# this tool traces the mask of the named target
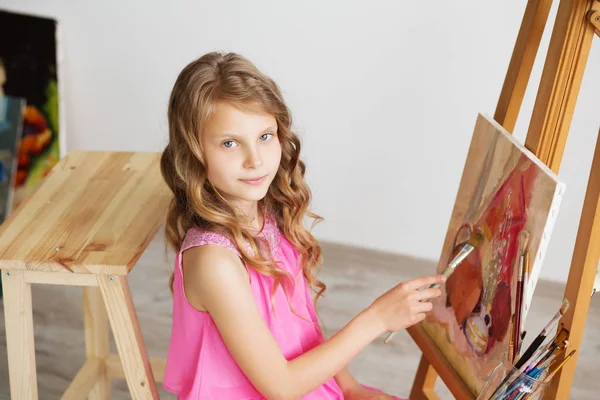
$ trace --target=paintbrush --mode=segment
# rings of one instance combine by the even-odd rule
[[[526,290],[529,284],[529,278],[531,273],[530,264],[530,254],[529,249],[527,249],[524,255],[524,297],[527,293]],[[527,308],[528,304],[524,302],[525,306],[525,310],[529,309]]]
[[[528,312],[529,307],[529,303],[527,301],[529,285],[530,284],[529,280],[531,272],[529,259],[530,253],[529,249],[526,249],[524,256],[524,272],[523,293],[522,298],[523,300],[522,315],[523,322]],[[521,341],[523,341],[525,337],[526,332],[524,330],[521,335]]]
[[[548,375],[544,380],[546,383],[550,382],[553,377],[566,363],[574,354],[576,351],[574,348],[560,363],[559,365],[554,368],[551,367],[555,364],[553,364],[549,367],[550,371]]]
[[[544,383],[549,383],[557,372],[560,370],[573,355],[576,351],[577,350],[572,350],[562,361],[558,366],[551,370],[544,380]],[[541,385],[526,398],[535,398],[536,395],[542,390],[543,386]]]
[[[489,398],[489,399],[494,400],[504,399],[506,397],[507,393],[511,392],[514,387],[519,383],[522,377],[520,375],[525,373],[525,371],[528,365],[524,365],[517,369],[513,369],[508,372],[507,375],[495,390]]]
[[[514,329],[511,329],[509,339],[509,345],[508,354],[509,360],[513,365],[515,360],[514,356]],[[511,322],[514,327],[515,319],[515,314],[513,313],[511,317]]]
[[[531,365],[525,370],[526,374],[535,369],[539,369],[544,368],[559,354],[566,349],[569,343],[566,339],[565,341],[557,345],[553,342],[545,346],[542,346],[542,350],[539,356],[531,359],[535,361],[529,364]]]
[[[458,253],[440,274],[443,275],[447,278],[452,274],[457,266],[475,249],[480,246],[483,241],[484,237],[480,232],[476,232],[471,236]],[[433,288],[440,287],[442,284],[434,284],[429,286],[429,288]]]
[[[527,249],[524,255],[524,268],[523,289],[521,315],[522,321],[524,321],[529,309],[529,304],[527,300],[530,272],[531,274],[529,258],[530,251]],[[527,332],[523,330],[520,337],[521,345]],[[520,352],[520,346],[519,349]]]
[[[542,347],[538,347],[535,351],[532,357],[528,360],[524,361],[520,367],[514,367],[517,368],[510,371],[499,386],[492,395],[491,399],[504,399],[520,385],[528,380],[523,375],[528,375],[535,365],[534,360],[538,359],[547,350]],[[515,378],[514,376],[518,374]]]
[[[517,357],[520,351],[522,340],[521,336],[523,320],[522,318],[524,289],[524,277],[525,255],[529,240],[529,233],[525,230],[520,231],[518,236],[519,248],[519,259],[517,275],[518,279],[517,283],[515,312],[516,316],[514,326],[513,324],[514,349],[513,360]]]
[[[451,275],[455,268],[476,248],[483,242],[484,236],[480,232],[476,232],[471,236],[458,253],[441,273],[443,275],[447,278]],[[385,345],[392,339],[396,332],[389,332],[384,341]],[[441,284],[433,284],[425,288],[436,288],[441,286]]]
[[[538,370],[543,369],[547,367],[553,362],[555,358],[565,350],[568,345],[568,341],[565,341],[564,346],[558,346],[549,352],[547,356],[542,358],[536,367]]]
[[[564,328],[564,324],[561,324],[561,327],[555,335],[551,343],[548,348],[552,352],[556,347],[560,347],[563,343],[566,347],[569,343],[568,339],[569,337],[569,332],[565,329]]]
[[[556,343],[557,336],[564,337],[557,334],[552,341],[544,346],[540,346],[535,352],[533,356],[520,367],[518,369],[520,376],[511,381],[511,378],[516,374],[515,370],[510,371],[503,381],[496,390],[493,395],[495,395],[494,399],[504,399],[507,394],[511,392],[520,385],[529,381],[521,375],[527,375],[536,380],[538,375],[544,372],[548,366],[562,351],[566,350],[569,343],[566,339],[560,343]],[[553,349],[548,353],[548,348]]]
[[[560,309],[554,316],[551,320],[534,340],[525,352],[519,359],[515,366],[517,368],[524,364],[533,354],[545,340],[549,332],[565,313],[569,307],[570,303],[569,303],[568,299],[564,299]]]
[[[547,336],[547,334],[559,320],[569,307],[569,303],[567,299],[564,299],[561,308],[557,313],[534,340],[523,355],[518,360],[515,364],[515,369],[522,373],[533,364],[534,360],[538,359],[543,354],[547,351],[548,346],[541,346],[544,342]],[[505,390],[511,385],[511,379],[516,372],[511,370],[493,394],[491,398]],[[566,333],[561,331],[556,334],[549,346],[553,348],[569,336]]]
[[[523,373],[528,377],[521,376],[515,380],[511,386],[507,390],[507,395],[501,398],[507,400],[511,399],[520,400],[530,398],[531,390],[535,391],[538,388],[531,388],[535,385],[534,381],[543,382],[545,378],[544,374],[547,375],[548,371],[547,369],[549,364],[556,358],[557,354],[553,354],[546,361],[538,363],[535,367],[527,367]]]

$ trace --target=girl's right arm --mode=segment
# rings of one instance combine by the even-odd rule
[[[294,359],[286,360],[259,312],[248,280],[248,274],[241,260],[232,252],[219,246],[208,245],[192,248],[184,252],[183,259],[186,294],[193,306],[209,312],[233,358],[254,386],[268,399],[298,399],[320,386],[339,372],[361,351],[371,342],[383,333],[400,330],[419,322],[433,306],[425,300],[441,295],[441,289],[417,290],[432,283],[443,283],[443,277],[439,276],[421,278],[400,284],[381,296],[328,340]]]

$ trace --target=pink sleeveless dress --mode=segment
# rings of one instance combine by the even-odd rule
[[[163,384],[164,389],[177,394],[179,400],[252,400],[265,399],[246,377],[229,352],[216,326],[209,313],[196,310],[187,301],[183,287],[182,253],[191,247],[211,244],[225,247],[239,255],[235,245],[224,235],[192,228],[187,233],[181,248],[175,260],[172,329]],[[290,360],[313,348],[325,340],[319,326],[309,288],[300,267],[298,252],[278,229],[276,222],[271,216],[265,215],[262,231],[258,235],[266,239],[275,260],[295,278],[294,288],[289,297],[289,302],[296,314],[288,307],[288,298],[280,285],[275,294],[273,315],[270,304],[270,299],[274,282],[272,278],[263,275],[248,267],[250,283],[259,311],[286,359]],[[325,383],[302,398],[306,400],[334,400],[343,399],[342,391],[332,377]]]

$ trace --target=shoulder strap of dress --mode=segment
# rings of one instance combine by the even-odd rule
[[[205,245],[209,244],[221,246],[233,251],[236,255],[240,256],[240,253],[234,243],[226,236],[218,232],[204,231],[196,227],[192,227],[187,232],[180,250],[182,252],[192,247]]]

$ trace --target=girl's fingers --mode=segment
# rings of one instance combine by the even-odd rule
[[[433,308],[433,304],[429,302],[423,301],[424,302],[419,302],[418,306],[415,309],[415,311],[419,313],[423,313],[430,312]]]
[[[446,278],[442,275],[436,275],[432,276],[428,276],[409,281],[405,283],[405,287],[409,290],[415,290],[435,284],[441,284],[445,282]]]
[[[442,290],[438,288],[432,288],[430,289],[426,289],[420,290],[415,292],[414,297],[415,299],[419,300],[430,299],[434,298],[439,297],[442,295]]]

